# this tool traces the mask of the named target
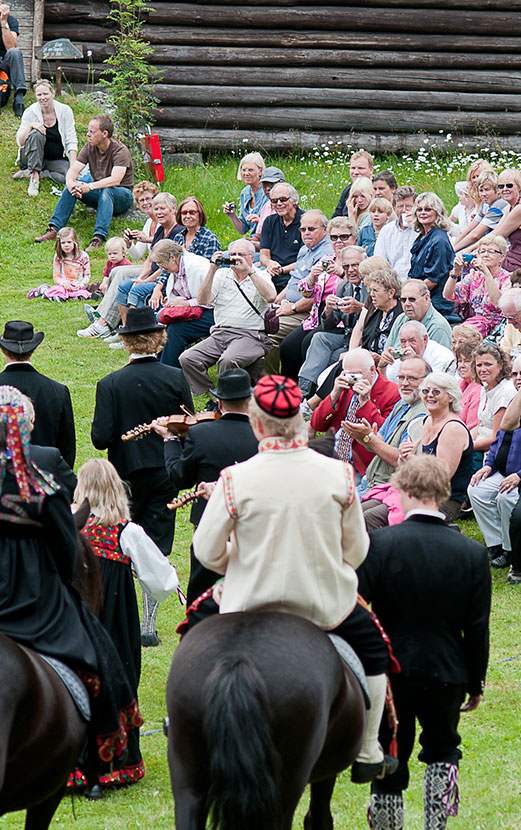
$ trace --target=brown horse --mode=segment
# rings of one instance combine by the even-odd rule
[[[365,705],[359,685],[353,674],[342,664],[327,636],[310,622],[288,614],[243,612],[215,616],[202,621],[186,634],[174,655],[167,687],[167,706],[169,718],[168,757],[176,811],[176,830],[204,830],[209,814],[215,827],[227,830],[291,830],[293,815],[307,782],[311,781],[311,804],[305,820],[305,830],[333,830],[330,802],[337,773],[351,765],[360,749],[365,721]]]
[[[65,790],[68,776],[75,764],[86,741],[87,727],[63,682],[49,665],[33,651],[0,634],[0,788],[0,816],[8,812],[27,809],[25,830],[47,830]],[[84,537],[80,536],[76,573],[73,582],[91,611],[97,612],[101,596],[101,581],[96,559]],[[75,516],[77,527],[82,527],[89,512],[88,502]]]

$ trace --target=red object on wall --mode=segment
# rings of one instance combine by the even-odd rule
[[[157,183],[161,183],[165,181],[165,175],[163,161],[158,134],[151,133],[145,134],[142,140],[142,145],[145,152],[145,163],[149,168]]]

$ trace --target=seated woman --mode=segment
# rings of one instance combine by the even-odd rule
[[[461,392],[462,392],[460,416],[470,431],[478,425],[478,412],[481,396],[481,392],[482,388],[477,381],[474,371],[472,358],[474,349],[469,343],[462,343],[455,351]]]
[[[422,453],[433,455],[446,463],[451,477],[451,497],[440,509],[451,523],[458,517],[472,473],[473,449],[472,437],[466,425],[457,415],[460,411],[461,393],[458,382],[454,377],[440,372],[432,372],[425,377],[420,386],[421,394],[428,414],[424,420],[420,438],[401,441],[399,452],[399,458],[404,461],[420,448]],[[372,529],[381,526],[396,524],[404,520],[397,492],[390,483],[375,486],[362,497],[362,507],[367,524]],[[414,423],[419,424],[420,418]]]
[[[221,245],[216,235],[206,227],[207,215],[200,200],[195,197],[189,196],[184,199],[178,207],[176,217],[178,223],[184,227],[175,237],[173,241],[181,245],[189,252],[204,257],[209,260],[215,252],[221,250]]]
[[[507,239],[510,246],[502,266],[510,273],[521,266],[521,173],[515,169],[506,169],[501,172],[498,179],[498,190],[502,198],[506,201],[510,208],[508,212],[506,211],[494,230],[494,235],[501,235]]]
[[[472,508],[488,549],[492,567],[505,568],[510,565],[511,551],[511,544],[509,528],[511,512],[519,500],[519,486],[521,482],[521,427],[511,430],[499,429],[485,457],[483,466],[473,476],[467,491]],[[514,360],[512,373],[516,391],[521,390],[521,356]]]
[[[481,387],[480,403],[478,410],[478,424],[472,431],[475,452],[474,469],[480,468],[483,462],[483,455],[490,447],[496,436],[506,409],[515,394],[515,388],[510,378],[511,374],[511,361],[509,357],[496,347],[483,343],[474,350],[472,358],[474,372]]]
[[[280,348],[281,374],[297,380],[308,347],[314,334],[321,329],[320,318],[325,309],[328,297],[335,297],[337,287],[345,273],[340,252],[356,245],[357,231],[353,223],[346,217],[338,217],[329,221],[327,228],[327,233],[332,245],[335,256],[327,255],[310,270],[309,274],[298,283],[297,288],[302,297],[313,299],[313,304],[308,317],[282,341]]]
[[[425,192],[418,195],[413,207],[412,220],[414,230],[419,233],[411,248],[411,265],[408,278],[424,280],[430,291],[432,304],[449,322],[461,322],[454,312],[454,304],[443,298],[443,290],[451,269],[455,254],[448,235],[450,224],[445,207],[441,199],[434,192]]]
[[[19,158],[22,169],[16,172],[12,178],[29,178],[28,195],[38,196],[40,177],[47,177],[59,184],[63,184],[70,165],[77,158],[77,139],[74,116],[71,107],[55,100],[55,92],[53,84],[49,80],[39,79],[33,86],[36,102],[25,109],[16,136],[16,140],[20,151]]]
[[[188,252],[178,243],[168,240],[164,240],[157,243],[150,252],[151,259],[160,267],[161,273],[154,286],[149,303],[156,312],[159,308],[158,321],[167,325],[167,339],[160,358],[162,363],[180,368],[179,355],[190,345],[200,338],[208,336],[210,328],[214,323],[213,307],[197,305],[197,295],[200,287],[210,268],[207,258]]]
[[[443,297],[451,302],[455,300],[468,306],[466,310],[465,323],[477,327],[484,338],[501,322],[502,314],[497,304],[502,290],[510,287],[509,273],[501,267],[508,247],[506,240],[502,236],[487,235],[477,248],[477,256],[472,260],[470,270],[462,277],[462,272],[465,262],[462,253],[456,255],[453,266],[443,290]]]
[[[399,298],[400,296],[401,284],[396,272],[387,267],[387,269],[379,270],[369,274],[364,280],[371,302],[361,313],[352,334],[349,349],[361,346],[379,356],[384,351],[386,341],[395,320],[403,311]],[[363,263],[364,268],[375,258],[370,258]]]
[[[457,347],[467,343],[473,350],[482,343],[483,339],[479,331],[474,327],[463,323],[452,327],[451,349],[455,355]]]
[[[352,184],[347,202],[348,218],[355,223],[359,231],[365,226],[370,224],[369,205],[376,195],[371,180],[363,175],[355,179]]]
[[[126,243],[127,251],[127,255],[134,260],[139,260],[144,258],[147,254],[153,239],[157,226],[157,220],[154,212],[152,203],[159,190],[156,185],[143,179],[134,186],[132,193],[136,207],[144,213],[147,217],[144,225],[141,230],[133,230],[127,227],[123,234]]]
[[[237,215],[235,203],[231,202],[225,202],[222,207],[223,213],[228,216],[237,232],[242,235],[247,235],[253,242],[257,251],[259,251],[259,242],[256,238],[257,224],[260,211],[268,200],[261,184],[261,179],[265,169],[265,163],[261,153],[253,152],[244,156],[239,163],[237,178],[243,181],[245,185],[240,194],[239,214]]]
[[[385,198],[381,197],[376,197],[369,203],[369,209],[370,223],[360,229],[358,240],[358,245],[365,248],[369,257],[373,255],[376,241],[380,231],[394,216],[392,203]]]
[[[78,538],[67,498],[52,474],[43,470],[32,461],[29,440],[29,423],[23,408],[23,398],[19,390],[9,386],[0,386],[0,466],[4,473],[0,486],[2,507],[0,518],[2,577],[0,581],[0,632],[26,647],[65,663],[85,681],[91,697],[91,713],[89,747],[99,746],[99,763],[120,757],[126,747],[128,730],[143,723],[115,647],[105,629],[80,601],[71,584],[77,564]]]

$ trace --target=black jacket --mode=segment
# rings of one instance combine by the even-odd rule
[[[164,443],[164,455],[166,467],[172,483],[179,489],[191,488],[203,481],[209,482],[217,480],[222,469],[235,463],[244,461],[256,454],[258,443],[249,424],[248,415],[237,413],[226,413],[219,420],[197,424],[189,429],[183,448],[179,441],[169,441]],[[190,520],[194,525],[198,524],[207,503],[205,499],[201,498],[193,503]]]
[[[121,477],[144,468],[164,468],[163,439],[155,433],[149,433],[139,440],[123,442],[120,435],[141,424],[149,423],[156,417],[181,413],[181,403],[193,411],[192,397],[182,370],[162,364],[155,357],[137,359],[101,379],[97,384],[95,409],[91,432],[92,443],[98,449],[108,449],[108,459],[113,463]]]
[[[31,458],[41,470],[52,473],[56,481],[62,488],[69,503],[72,503],[74,491],[77,483],[77,478],[73,471],[60,454],[59,450],[53,447],[44,447],[30,444],[30,454]]]
[[[400,524],[372,532],[368,556],[358,570],[360,593],[372,606],[389,636],[404,677],[435,679],[445,683],[466,684],[468,693],[474,696],[481,693],[486,673],[489,643],[489,620],[491,597],[491,582],[487,551],[482,545],[450,528],[434,516],[414,515]]]
[[[31,441],[38,445],[57,448],[67,463],[72,468],[75,460],[76,448],[75,426],[69,389],[64,385],[53,380],[40,373],[31,365],[27,363],[22,364],[10,363],[0,374],[0,385],[10,385],[15,387],[32,400],[36,415],[34,427],[31,436]]]

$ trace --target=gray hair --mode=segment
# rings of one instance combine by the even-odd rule
[[[361,347],[357,347],[357,348],[347,351],[343,358],[343,361],[348,360],[352,357],[359,357],[362,368],[367,371],[375,367],[375,362],[373,357],[370,351]]]
[[[424,324],[418,321],[414,320],[410,320],[401,327],[400,332],[407,327],[414,327],[418,332],[422,338],[426,336],[428,337],[428,331]]]
[[[268,435],[280,437],[287,440],[306,434],[306,426],[301,410],[296,415],[286,418],[279,418],[270,415],[260,408],[252,394],[249,403],[249,415],[259,419]]]
[[[432,372],[423,379],[420,385],[420,391],[424,389],[427,384],[430,383],[443,389],[446,391],[450,399],[449,409],[456,414],[461,411],[461,402],[462,392],[458,380],[454,377],[443,372]]]
[[[253,164],[259,168],[261,172],[264,172],[266,166],[263,156],[258,152],[250,152],[241,158],[238,169],[237,175],[237,179],[241,181],[241,172],[243,164],[248,163],[246,162]]]
[[[156,243],[150,251],[150,260],[160,265],[167,263],[171,256],[178,260],[180,259],[184,251],[183,246],[168,239],[163,239]]]
[[[349,234],[357,239],[359,234],[358,228],[355,223],[346,216],[336,216],[330,220],[327,226],[327,232],[329,236],[333,229],[337,228],[346,230]]]
[[[346,252],[355,252],[360,254],[360,262],[368,258],[367,250],[361,246],[356,245],[352,245],[342,249],[340,253],[340,258],[342,261],[343,254]]]
[[[512,288],[506,290],[502,292],[498,302],[499,308],[503,311],[505,306],[514,306],[516,312],[521,312],[521,290],[518,288]]]
[[[255,256],[256,250],[254,244],[245,238],[240,238],[242,239],[235,240],[228,245],[228,250],[231,250],[234,245],[235,247],[238,243],[242,243],[246,244],[248,248],[251,255]]]
[[[411,278],[402,283],[402,292],[406,286],[411,285],[418,288],[421,296],[430,295],[429,289],[424,280],[417,279]]]
[[[152,201],[152,206],[154,207],[159,204],[165,204],[172,210],[176,210],[177,206],[177,202],[175,197],[170,193],[165,191],[157,194]]]
[[[288,197],[292,203],[299,205],[299,195],[296,189],[290,184],[286,182],[277,182],[272,188],[270,195],[271,197],[275,189],[282,186],[286,188]]]
[[[306,217],[313,214],[319,217],[322,227],[327,228],[328,222],[329,221],[327,217],[321,210],[317,209],[310,209],[304,213],[301,217],[301,221]]]

